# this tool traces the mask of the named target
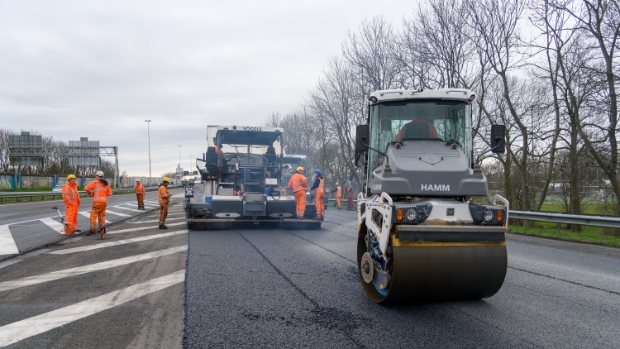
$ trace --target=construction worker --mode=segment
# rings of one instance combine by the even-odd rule
[[[404,125],[395,137],[395,140],[400,141],[404,139],[413,138],[439,138],[437,131],[434,125],[428,120],[427,113],[425,109],[419,110],[415,119],[408,123]]]
[[[138,204],[138,209],[144,210],[144,201],[145,189],[143,184],[142,184],[140,179],[136,179],[136,184],[134,185],[134,189],[136,193],[136,196]]]
[[[314,172],[315,177],[315,181],[311,189],[315,191],[314,197],[314,201],[316,209],[316,219],[320,220],[324,220],[325,216],[324,199],[324,179],[320,169],[316,169]]]
[[[170,197],[172,196],[169,192],[167,188],[170,182],[170,178],[164,176],[163,182],[158,191],[158,197],[160,208],[159,229],[167,229],[167,226],[165,226],[165,220],[167,216],[168,212],[168,206],[170,201]]]
[[[303,167],[296,167],[296,171],[291,177],[287,186],[287,189],[292,188],[295,197],[296,205],[296,215],[298,219],[303,219],[306,206],[306,196],[307,180],[303,173]]]
[[[99,221],[99,230],[101,235],[101,239],[103,239],[105,235],[105,214],[107,203],[107,197],[112,195],[112,191],[107,180],[104,179],[104,173],[101,171],[97,171],[95,180],[83,188],[89,196],[93,198],[92,208],[90,214],[90,229],[86,236],[90,236],[96,232],[97,220]]]
[[[81,199],[77,190],[76,176],[72,174],[67,176],[67,182],[63,185],[62,190],[62,195],[65,208],[65,212],[66,220],[64,226],[64,231],[66,235],[71,235],[75,232],[81,232],[77,227],[77,221],[78,211]]]
[[[331,193],[335,193],[337,208],[338,206],[338,210],[341,210],[342,193],[342,189],[338,182],[335,184],[335,188],[331,191]]]
[[[348,210],[352,210],[354,201],[353,202],[354,196],[352,182],[350,181],[349,180],[345,186],[345,191],[347,198],[347,202]]]

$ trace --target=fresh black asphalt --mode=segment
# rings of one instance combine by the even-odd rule
[[[615,249],[596,254],[598,247],[575,248],[573,244],[538,239],[508,236],[509,268],[505,283],[499,293],[490,298],[477,301],[441,302],[390,305],[377,305],[367,299],[360,284],[355,261],[357,225],[355,212],[328,210],[327,219],[321,230],[238,227],[228,230],[190,231],[186,283],[184,348],[191,348],[402,348],[424,347],[443,348],[616,348],[620,347],[620,251]]]

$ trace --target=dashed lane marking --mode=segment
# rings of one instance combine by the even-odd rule
[[[72,305],[49,312],[0,327],[0,346],[6,346],[86,317],[106,310],[144,296],[180,283],[184,282],[185,278],[185,269],[173,273],[112,292]]]
[[[0,225],[0,255],[19,254],[19,251],[11,233],[9,229],[9,224],[4,225]]]
[[[185,251],[187,250],[187,245],[184,245],[171,248],[123,258],[63,270],[56,271],[45,274],[32,276],[10,281],[0,282],[0,292],[43,283],[60,279],[79,275],[129,264]]]
[[[101,243],[94,245],[90,245],[72,248],[53,251],[49,252],[49,254],[62,255],[93,250],[112,246],[116,246],[131,243],[138,242],[160,238],[168,237],[183,234],[187,234],[189,230],[180,230],[166,233],[133,238],[123,240],[113,241]]]

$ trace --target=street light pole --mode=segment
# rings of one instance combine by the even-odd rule
[[[180,164],[181,150],[181,145],[178,145],[179,149],[179,161],[178,168],[180,168]]]
[[[151,161],[150,142],[150,124],[151,120],[145,120],[146,123],[147,121],[147,126],[148,142],[149,160],[149,180],[148,182],[150,187],[151,183]]]

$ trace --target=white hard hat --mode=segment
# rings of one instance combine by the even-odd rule
[[[97,171],[96,174],[96,176],[103,177],[104,175],[103,171]]]
[[[140,179],[136,179],[137,183],[138,182],[142,181]]]

